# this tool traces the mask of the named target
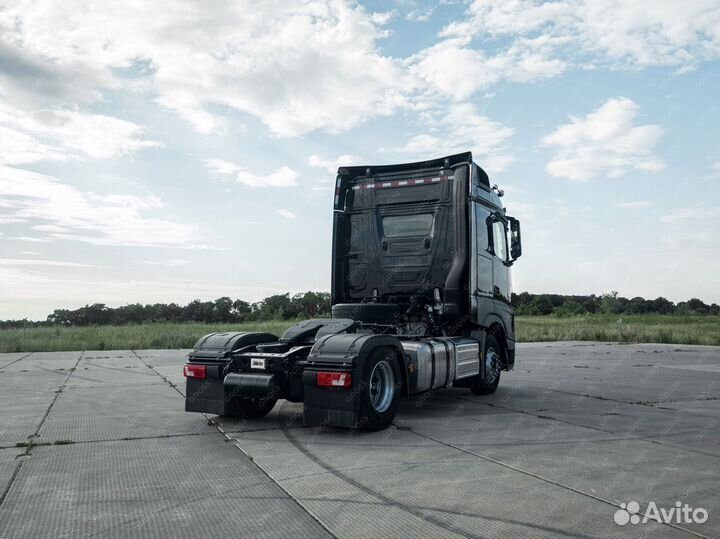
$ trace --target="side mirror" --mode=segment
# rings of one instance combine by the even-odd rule
[[[508,217],[510,228],[510,250],[511,260],[513,261],[519,258],[522,254],[521,238],[520,221],[512,217]]]

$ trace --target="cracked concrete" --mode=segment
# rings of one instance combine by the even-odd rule
[[[0,538],[71,537],[468,537],[720,537],[720,428],[720,349],[711,347],[593,343],[538,343],[519,345],[517,370],[503,374],[499,391],[490,397],[474,397],[465,389],[442,390],[403,402],[394,426],[379,434],[303,426],[298,419],[303,406],[281,401],[265,419],[251,422],[212,417],[212,426],[203,415],[183,412],[181,365],[186,351],[153,350],[0,355]],[[612,516],[621,504],[632,501],[670,508],[678,501],[708,510],[709,518],[705,524],[687,523],[616,525]]]

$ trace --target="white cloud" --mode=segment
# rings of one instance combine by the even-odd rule
[[[288,187],[296,185],[299,174],[288,166],[283,166],[271,174],[259,176],[246,171],[242,171],[238,173],[236,179],[240,183],[252,187],[258,187],[262,188],[273,187]]]
[[[29,111],[12,107],[0,99],[0,136],[3,141],[0,151],[0,164],[24,164],[42,161],[62,161],[70,159],[107,159],[129,154],[144,148],[160,146],[157,141],[147,140],[142,137],[144,129],[139,125],[106,115],[90,114],[67,110],[39,110]]]
[[[590,60],[594,65],[605,63],[613,67],[644,67],[658,65],[678,66],[685,69],[700,61],[716,59],[720,56],[720,6],[715,0],[700,0],[684,4],[682,10],[674,0],[659,0],[652,3],[652,10],[644,0],[517,0],[509,2],[500,0],[474,0],[463,21],[448,25],[441,35],[452,36],[495,38],[511,38],[511,48],[523,39],[537,37],[554,40],[551,46],[552,55],[574,58],[580,66]]]
[[[417,159],[463,152],[471,149],[475,160],[483,166],[490,174],[505,170],[513,160],[507,147],[508,140],[514,133],[513,129],[479,114],[470,103],[460,103],[451,106],[442,112],[431,116],[426,123],[431,126],[429,132],[411,137],[402,147],[394,150]]]
[[[0,265],[5,266],[47,266],[70,267],[101,268],[105,266],[77,263],[64,261],[33,259],[16,259],[0,258]]]
[[[35,251],[21,251],[20,254],[28,256],[39,256],[40,254],[39,252]]]
[[[288,210],[284,209],[278,209],[277,212],[279,215],[287,219],[293,219],[297,216],[294,213]]]
[[[559,126],[556,130],[541,139],[541,144],[555,149],[556,153],[554,157],[546,166],[546,171],[553,176],[567,178],[574,181],[586,181],[602,175],[610,177],[618,177],[632,170],[655,171],[665,168],[663,162],[652,153],[656,144],[664,132],[659,125],[635,125],[639,107],[631,100],[626,98],[618,98],[609,100],[598,109],[582,118],[570,117],[570,123]]]
[[[247,0],[214,5],[210,10],[204,2],[178,2],[171,6],[146,1],[128,5],[71,1],[61,5],[51,0],[30,3],[16,2],[6,7],[0,19],[0,27],[8,41],[21,44],[26,53],[49,60],[54,65],[78,64],[91,67],[116,87],[125,83],[114,71],[131,69],[140,60],[152,67],[143,75],[150,80],[157,102],[181,115],[203,133],[222,130],[225,122],[216,105],[258,116],[277,135],[299,135],[317,129],[340,132],[374,116],[388,115],[404,105],[408,87],[401,63],[378,52],[377,41],[386,35],[384,27],[393,14],[373,14],[357,4],[336,0],[290,3],[279,0],[258,3]]]
[[[143,261],[142,264],[148,265],[152,265],[170,267],[177,267],[187,265],[189,261],[181,259],[167,259],[169,260],[157,261]]]
[[[220,159],[209,159],[205,161],[206,168],[214,174],[221,176],[227,176],[235,174],[243,169],[235,164],[231,162]]]
[[[553,50],[548,39],[542,37],[531,39],[519,39],[506,50],[493,55],[472,47],[470,38],[454,35],[422,51],[407,60],[410,72],[424,81],[425,85],[456,100],[463,100],[475,93],[488,88],[502,80],[525,83],[559,75],[567,69],[566,61],[549,57]],[[462,66],[462,69],[448,69],[448,66]]]
[[[310,166],[327,170],[328,173],[335,175],[340,166],[352,166],[362,164],[362,159],[351,154],[345,154],[341,155],[336,158],[324,158],[317,154],[313,154],[308,158],[307,162]]]
[[[286,166],[283,166],[271,173],[260,175],[252,173],[243,167],[231,162],[219,159],[210,159],[205,161],[206,168],[215,175],[228,178],[232,178],[239,183],[254,188],[278,188],[295,186],[300,175],[294,170]]]
[[[720,218],[720,207],[696,207],[694,208],[681,208],[661,217],[661,221],[665,223],[676,223],[686,221],[696,221],[711,220]]]
[[[194,226],[146,215],[146,212],[162,208],[162,202],[155,196],[140,197],[121,195],[102,196],[82,191],[55,178],[37,173],[10,167],[0,167],[0,195],[14,199],[12,216],[38,223],[32,228],[45,233],[45,237],[27,237],[7,238],[46,243],[50,238],[72,240],[101,245],[165,246],[190,247],[200,238]]]
[[[616,205],[618,208],[629,209],[638,209],[650,207],[652,204],[652,202],[647,200],[641,200],[639,201],[631,201],[619,203]]]

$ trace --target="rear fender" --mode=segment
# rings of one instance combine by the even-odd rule
[[[303,374],[304,396],[304,420],[306,424],[337,426],[353,428],[357,426],[360,408],[361,394],[364,388],[363,377],[363,370],[366,362],[379,347],[393,350],[401,362],[400,369],[403,380],[403,393],[407,392],[407,358],[398,339],[390,336],[366,334],[340,334],[325,336],[317,341],[308,355],[306,368]],[[317,374],[321,371],[349,372],[352,376],[352,386],[348,388],[320,387],[317,383]]]
[[[196,378],[186,378],[185,407],[186,411],[226,415],[228,411],[228,404],[233,396],[227,394],[224,385],[224,379],[228,371],[232,354],[240,350],[265,342],[274,342],[278,340],[276,336],[268,333],[226,332],[208,334],[199,339],[188,356],[189,363],[205,365],[206,378],[202,379]]]

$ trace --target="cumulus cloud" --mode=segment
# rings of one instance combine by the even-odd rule
[[[288,219],[293,219],[297,216],[294,213],[286,209],[278,209],[277,212],[281,217]]]
[[[0,99],[0,136],[3,141],[0,151],[0,164],[26,164],[43,161],[64,161],[68,159],[107,159],[129,154],[144,148],[159,146],[158,142],[143,138],[143,127],[133,123],[110,116],[84,113],[70,110],[39,110],[27,111],[11,107]]]
[[[510,38],[513,46],[523,39],[543,36],[554,41],[551,47],[556,56],[564,55],[574,57],[579,64],[589,60],[615,66],[638,67],[666,65],[683,67],[720,57],[720,5],[712,0],[700,0],[683,5],[683,10],[672,0],[659,0],[652,3],[652,10],[643,0],[516,0],[511,2],[499,0],[475,0],[470,6],[465,20],[448,25],[443,31],[444,36],[455,36],[495,38]]]
[[[526,83],[559,75],[567,69],[566,61],[551,57],[552,49],[547,38],[518,39],[507,49],[496,54],[489,54],[472,46],[470,36],[453,35],[419,52],[407,61],[411,73],[423,81],[427,87],[456,100],[464,100],[479,91],[484,90],[503,80]],[[462,66],[462,69],[448,69],[448,66]]]
[[[639,107],[631,100],[624,97],[609,100],[598,109],[584,117],[570,117],[570,123],[559,126],[555,131],[541,138],[541,144],[555,149],[555,156],[546,166],[546,171],[552,176],[565,178],[575,181],[586,181],[602,175],[610,177],[619,177],[632,170],[643,171],[656,171],[664,168],[663,162],[653,154],[654,148],[664,131],[659,125],[635,125]]]
[[[344,154],[334,158],[324,158],[317,154],[313,154],[308,158],[307,163],[312,167],[324,169],[329,173],[335,175],[340,166],[350,166],[362,164],[362,160],[358,157],[351,154]],[[334,180],[328,180],[331,182]]]
[[[24,50],[35,56],[49,59],[54,65],[81,64],[103,73],[115,84],[121,84],[114,72],[132,69],[140,59],[153,67],[148,74],[158,103],[175,111],[205,134],[222,128],[224,121],[215,104],[257,116],[277,135],[298,135],[321,128],[331,131],[343,131],[371,117],[390,114],[405,103],[405,74],[399,62],[378,52],[376,42],[386,35],[383,27],[390,19],[390,14],[373,14],[357,4],[335,0],[289,3],[280,0],[257,2],[250,0],[218,4],[209,9],[203,2],[179,1],[172,6],[142,1],[132,6],[108,3],[89,4],[78,1],[60,4],[51,0],[30,3],[10,2],[0,20],[0,24],[8,42],[21,43]]]
[[[82,191],[55,178],[41,174],[11,167],[0,166],[0,195],[14,201],[9,211],[11,216],[36,224],[31,228],[43,233],[42,237],[21,236],[16,238],[26,241],[49,242],[49,238],[71,240],[100,245],[191,247],[200,238],[195,226],[147,215],[163,207],[161,200],[151,196],[142,197],[119,195],[102,196]]]
[[[413,159],[423,159],[430,155],[437,156],[462,152],[472,150],[474,158],[491,174],[505,170],[514,159],[507,148],[508,141],[514,133],[513,129],[479,114],[473,105],[466,103],[460,103],[451,106],[446,110],[433,115],[427,123],[431,126],[429,132],[413,136],[401,147],[390,150],[393,152],[406,155]]]
[[[216,175],[224,178],[233,179],[238,182],[249,187],[259,188],[284,187],[290,187],[298,184],[299,174],[294,170],[286,166],[282,166],[272,173],[264,174],[254,174],[241,166],[231,162],[219,159],[210,159],[205,161],[206,168]]]

